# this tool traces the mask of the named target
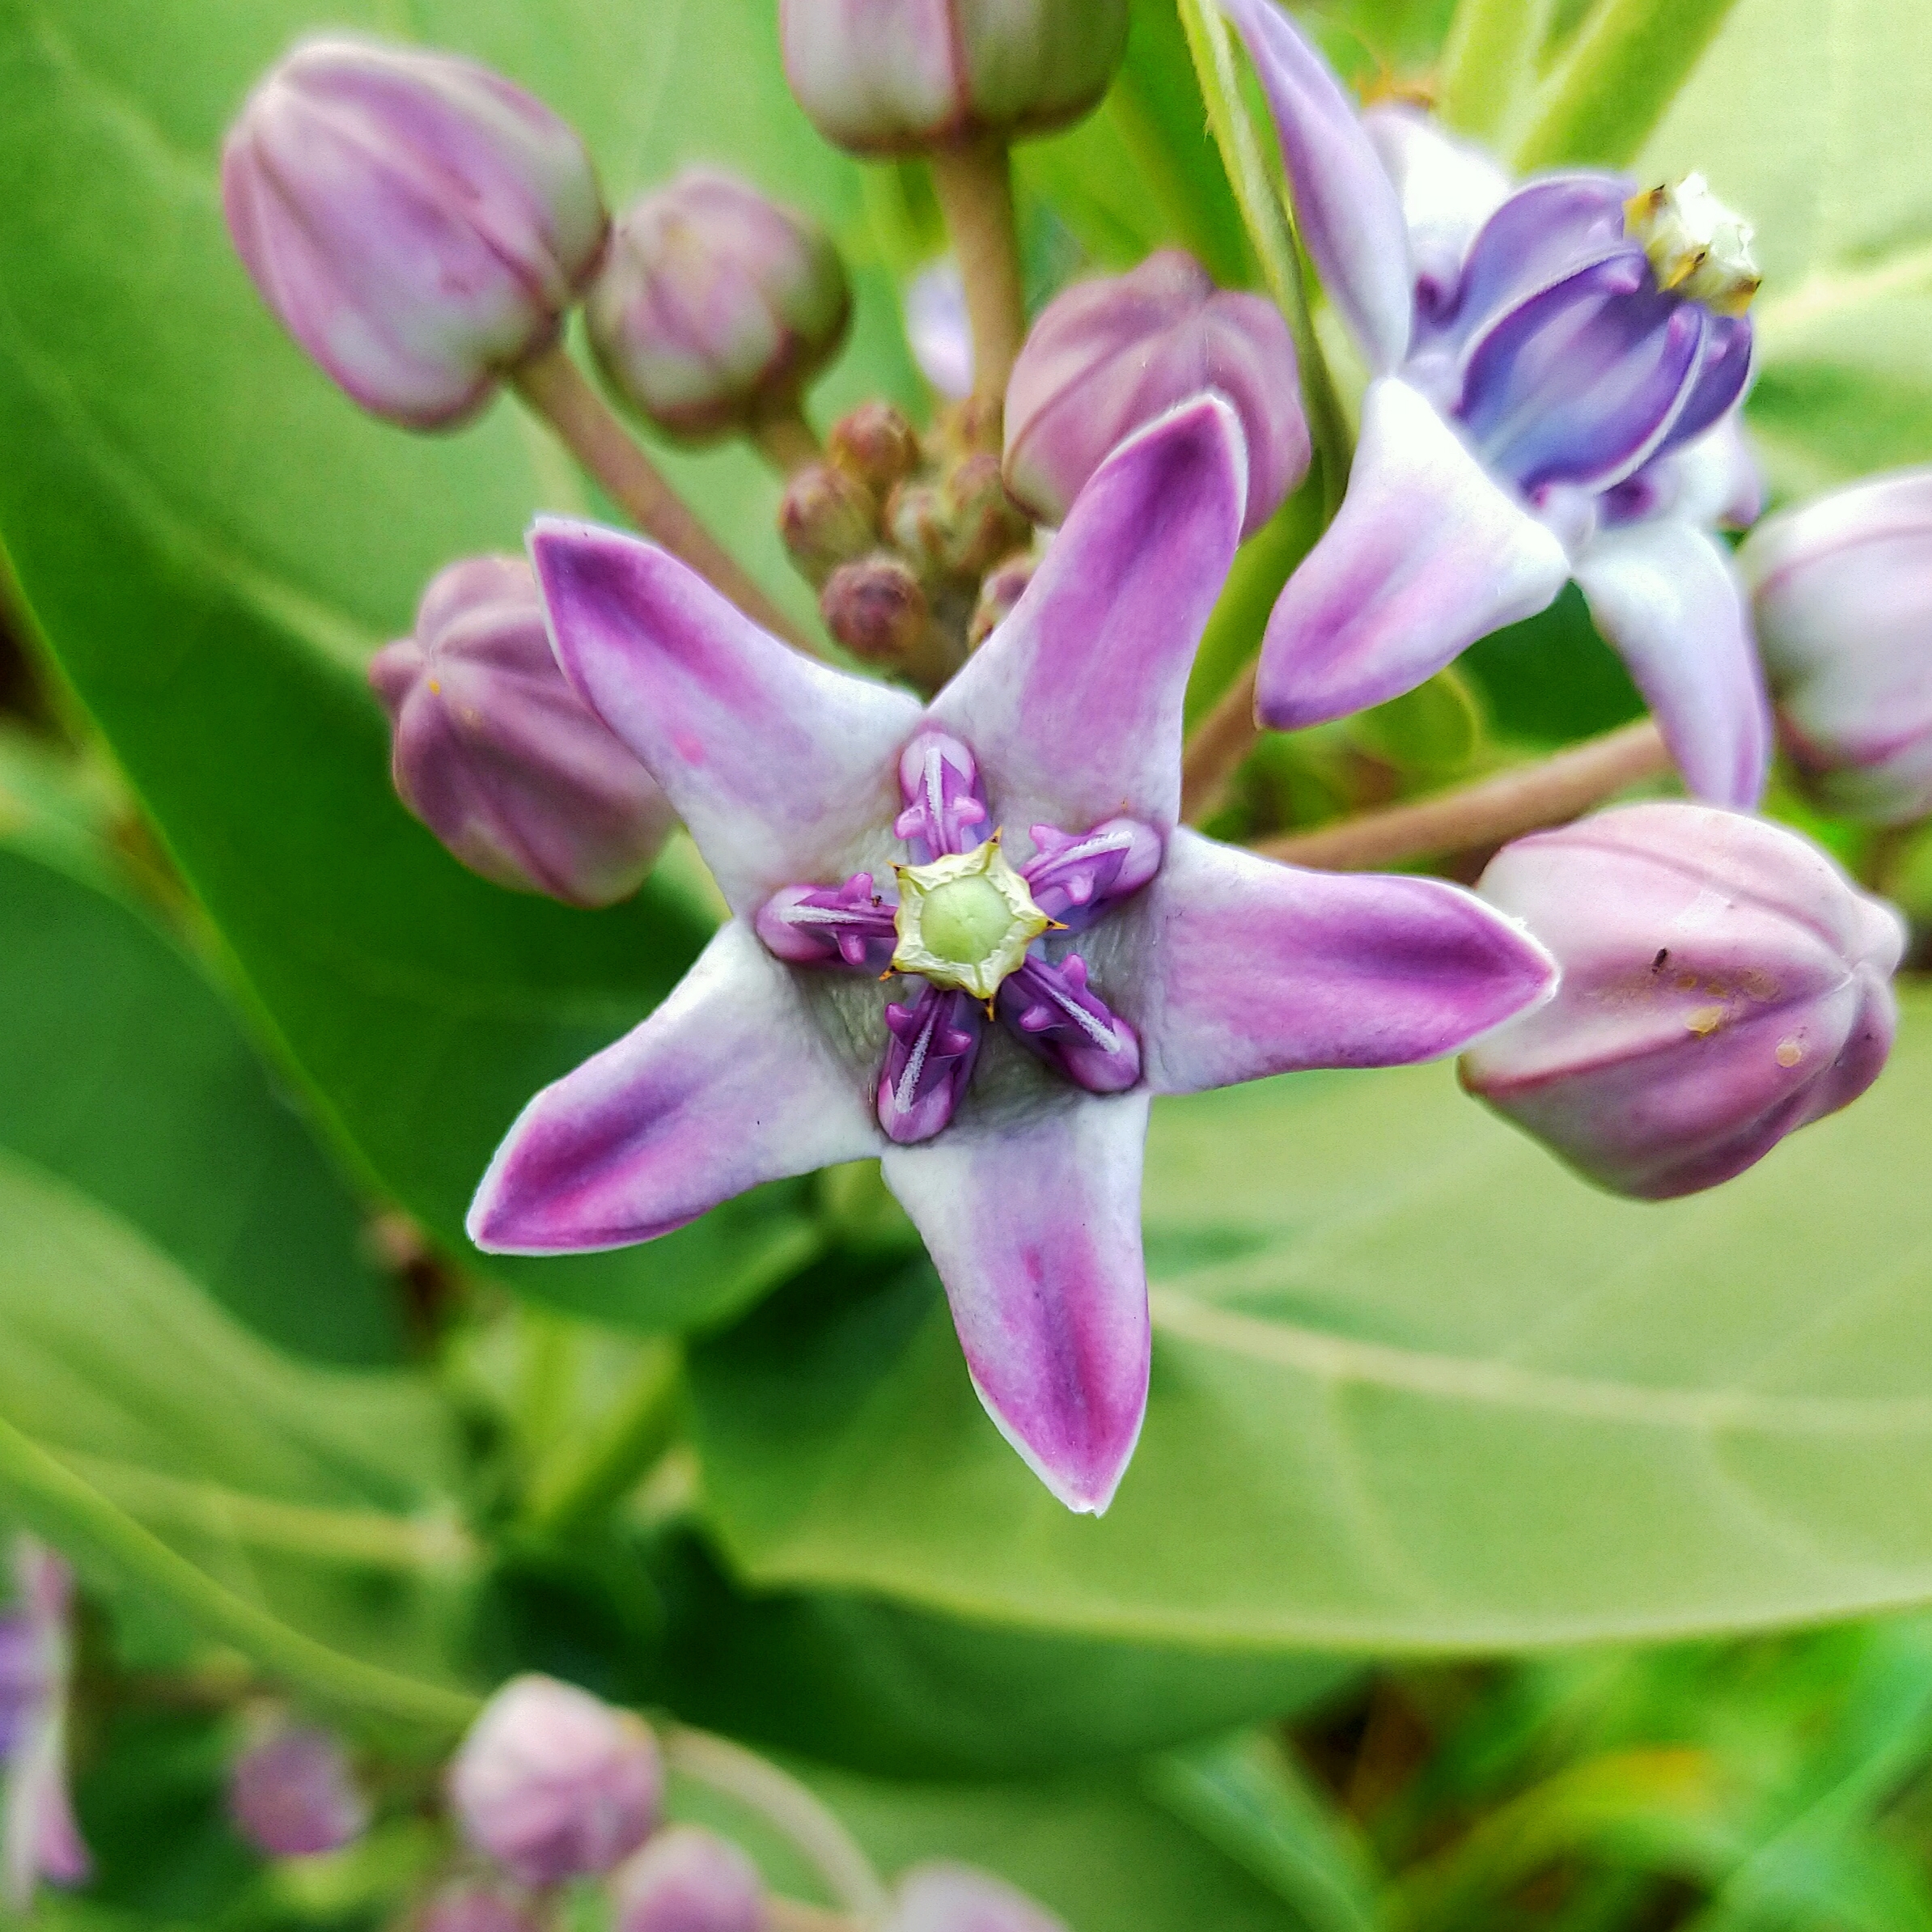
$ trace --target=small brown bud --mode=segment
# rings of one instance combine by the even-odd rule
[[[882,552],[839,566],[827,581],[820,598],[821,612],[832,634],[855,655],[873,663],[901,665],[918,650],[930,621],[930,605],[917,574],[902,558]]]
[[[794,565],[808,581],[820,587],[837,566],[863,554],[878,540],[879,516],[877,501],[862,483],[828,464],[816,463],[803,466],[791,477],[781,502],[779,532]]]
[[[897,482],[912,472],[920,461],[919,439],[913,425],[896,406],[880,399],[860,404],[833,426],[827,437],[827,455],[831,463],[883,498]]]
[[[977,650],[1013,610],[1031,582],[1040,559],[1031,549],[1009,554],[985,575],[967,635],[969,649]]]
[[[999,458],[983,451],[966,457],[946,476],[940,489],[939,524],[942,535],[941,562],[948,571],[961,576],[976,577],[1028,538],[1031,522],[1008,496],[1002,477]]]

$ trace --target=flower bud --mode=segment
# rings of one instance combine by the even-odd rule
[[[831,633],[854,655],[866,661],[883,665],[903,664],[918,650],[930,619],[930,608],[917,574],[903,559],[884,552],[841,566],[828,581],[821,595],[821,613]]]
[[[918,465],[921,454],[918,435],[912,423],[896,405],[880,399],[862,403],[833,424],[826,439],[827,458],[833,465],[881,498]]]
[[[1028,587],[1041,559],[1030,549],[1009,555],[985,575],[968,627],[968,648],[977,649],[1011,612]]]
[[[257,85],[226,141],[221,167],[223,206],[235,246],[266,302],[299,343],[354,400],[375,413],[419,429],[455,423],[481,405],[499,375],[546,345],[602,255],[608,221],[588,155],[574,131],[532,97],[486,69],[457,57],[335,36],[304,40]]]
[[[1067,1932],[1063,1923],[1026,1894],[990,1874],[962,1864],[936,1861],[912,1868],[901,1877],[882,1932]]]
[[[372,660],[369,676],[393,726],[392,778],[401,799],[465,866],[498,883],[584,906],[609,905],[633,893],[648,871],[672,824],[671,808],[654,779],[567,684],[550,649],[541,602],[529,568],[519,560],[487,556],[451,565],[432,582],[420,607],[414,637],[389,645]]]
[[[612,1883],[612,1932],[762,1932],[766,1921],[764,1887],[757,1866],[739,1846],[701,1828],[676,1824],[659,1833],[619,1871]]]
[[[1219,290],[1191,256],[1170,249],[1155,254],[1128,274],[1076,284],[1051,303],[1033,326],[1012,371],[1006,407],[1005,479],[1012,495],[1044,523],[1059,524],[1087,480],[1116,447],[1135,430],[1204,388],[1220,392],[1235,408],[1246,434],[1249,467],[1244,535],[1251,534],[1272,515],[1307,470],[1310,439],[1300,405],[1297,358],[1287,324],[1273,303],[1259,295]]]
[[[356,1785],[342,1743],[332,1733],[310,1726],[277,1725],[248,1747],[231,1766],[228,1790],[228,1815],[239,1837],[269,1858],[313,1856],[338,1850],[359,1839],[369,1825],[369,1804]]]
[[[794,409],[804,388],[832,357],[848,328],[852,300],[844,267],[828,233],[806,214],[773,203],[737,178],[714,170],[693,167],[636,203],[616,221],[608,256],[587,298],[586,317],[591,343],[609,382],[646,417],[671,434],[696,441],[713,440]]]
[[[609,1871],[641,1844],[656,1823],[663,1782],[659,1752],[651,1732],[638,1718],[610,1707],[579,1688],[532,1673],[513,1680],[495,1694],[473,1724],[447,1773],[450,1799],[466,1840],[523,1885],[541,1886]]]
[[[821,587],[834,569],[864,554],[877,543],[879,529],[879,506],[864,485],[832,464],[809,464],[790,477],[782,498],[778,520],[780,535],[795,566],[814,587]]]
[[[1881,824],[1909,823],[1932,813],[1932,468],[1866,480],[1761,524],[1738,553],[1752,593],[1759,641],[1770,676],[1785,736],[1794,760],[1830,809]]]
[[[910,477],[896,486],[886,503],[883,517],[883,532],[892,545],[924,578],[937,576],[945,570],[943,558],[947,545],[943,522],[945,513],[938,482],[929,477]]]
[[[860,154],[911,153],[985,133],[1007,135],[1047,131],[1079,118],[1099,102],[1125,54],[1128,17],[1127,0],[780,0],[780,29],[786,74],[795,95],[821,133],[836,144]]]
[[[416,1932],[542,1932],[541,1921],[523,1901],[498,1886],[475,1880],[456,1880],[438,1889],[412,1922]]]
[[[977,578],[998,559],[1007,554],[1031,536],[1029,519],[1007,494],[998,458],[988,451],[968,455],[946,473],[940,486],[938,509],[941,565],[955,575]]]
[[[1630,806],[1514,842],[1490,862],[1478,890],[1549,947],[1562,971],[1554,998],[1479,1042],[1463,1059],[1464,1083],[1602,1186],[1642,1198],[1664,1198],[1710,1187],[1751,1167],[1789,1132],[1850,1103],[1878,1076],[1894,1036],[1896,1010],[1889,981],[1903,951],[1903,925],[1889,907],[1859,892],[1828,856],[1795,833],[1771,822],[1705,806],[1661,803]]]

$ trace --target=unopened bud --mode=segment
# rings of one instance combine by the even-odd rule
[[[1903,925],[1889,907],[1861,893],[1824,853],[1784,826],[1713,807],[1663,802],[1624,807],[1510,844],[1489,864],[1478,889],[1491,903],[1524,924],[1557,959],[1562,977],[1552,1001],[1489,1035],[1464,1057],[1464,1084],[1603,1186],[1642,1198],[1665,1198],[1714,1186],[1751,1167],[1789,1132],[1849,1104],[1878,1076],[1894,1037],[1896,1010],[1890,981],[1903,951]]]
[[[749,430],[761,420],[795,409],[803,389],[837,349],[850,320],[850,291],[843,265],[828,233],[806,214],[771,202],[746,183],[714,170],[693,167],[638,201],[616,221],[608,256],[587,300],[590,339],[608,379],[642,413],[671,434],[699,442]]]
[[[841,566],[828,579],[821,595],[820,612],[832,634],[858,658],[881,665],[901,665],[919,651],[931,616],[928,600],[917,574],[902,558],[883,552]]]
[[[415,428],[456,422],[486,400],[498,375],[546,346],[603,254],[608,220],[588,156],[574,131],[533,98],[487,69],[457,57],[341,36],[304,40],[258,84],[227,138],[221,164],[223,204],[234,244],[265,299],[296,340],[354,400],[372,412]]]
[[[821,587],[834,570],[868,552],[878,541],[880,523],[878,502],[864,485],[830,464],[809,464],[800,468],[789,479],[781,501],[778,521],[781,536],[796,568],[815,587]]]
[[[1099,102],[1125,55],[1128,0],[780,0],[780,28],[786,75],[796,96],[821,133],[834,143],[860,154],[913,152],[985,133],[1041,133],[1079,118]]]
[[[1739,552],[1739,561],[1752,592],[1756,628],[1788,748],[1812,788],[1829,809],[1879,824],[1905,824],[1932,814],[1932,468],[1868,479],[1760,524]]]
[[[757,1866],[739,1846],[701,1828],[676,1824],[659,1833],[617,1872],[612,1883],[612,1932],[762,1932],[766,1922],[765,1890]]]
[[[443,1886],[433,1895],[411,1923],[414,1932],[542,1932],[542,1921],[527,1903],[498,1886],[477,1880],[459,1880]]]
[[[945,525],[946,511],[938,482],[929,478],[910,478],[899,484],[885,504],[883,530],[891,544],[923,577],[936,576],[946,568],[944,559],[948,544]]]
[[[432,581],[418,612],[415,633],[377,654],[368,675],[392,722],[392,778],[401,799],[465,866],[498,883],[584,906],[612,905],[637,890],[673,823],[669,803],[649,773],[568,685],[552,654],[540,596],[529,567],[516,558],[486,557],[452,564]]]
[[[534,1673],[514,1679],[497,1693],[473,1724],[449,1770],[450,1799],[467,1841],[523,1884],[537,1886],[609,1871],[638,1847],[657,1822],[663,1784],[661,1759],[654,1735],[641,1721],[570,1685]]]
[[[1030,583],[1040,561],[1037,554],[1031,549],[1015,553],[994,566],[984,578],[968,628],[968,648],[977,649],[1013,611]]]
[[[1030,536],[1030,520],[1007,494],[998,458],[989,451],[977,451],[965,457],[946,472],[941,485],[939,502],[940,562],[952,574],[975,578]]]
[[[896,405],[879,399],[862,404],[834,423],[826,438],[828,461],[883,499],[895,485],[918,466],[921,453],[917,434],[912,423]]]
[[[262,1854],[274,1858],[309,1856],[337,1851],[362,1837],[369,1823],[369,1805],[356,1784],[343,1744],[333,1734],[312,1727],[279,1724],[246,1748],[231,1767],[228,1790],[228,1815],[239,1835]]]
[[[1759,289],[1762,279],[1752,254],[1753,226],[1733,213],[1711,193],[1702,174],[1693,172],[1674,185],[1660,186],[1633,197],[1625,207],[1626,231],[1644,249],[1661,289],[1676,291],[1722,316],[1743,315]]]
[[[962,1864],[936,1861],[912,1868],[901,1877],[882,1932],[1067,1932],[1064,1923],[1027,1895],[989,1873]]]
[[[1256,294],[1218,290],[1192,256],[1172,249],[1155,254],[1128,274],[1077,284],[1052,302],[1035,324],[1013,369],[1006,409],[1005,476],[1012,495],[1043,521],[1057,525],[1089,478],[1122,439],[1193,395],[1212,388],[1234,406],[1246,435],[1248,468],[1244,535],[1251,534],[1272,515],[1308,469],[1311,440],[1299,400],[1297,358],[1287,324],[1274,303]]]

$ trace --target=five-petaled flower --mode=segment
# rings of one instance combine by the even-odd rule
[[[1320,57],[1273,0],[1220,0],[1247,44],[1274,112],[1303,238],[1371,371],[1349,491],[1336,522],[1283,591],[1268,629],[1256,688],[1261,722],[1287,729],[1340,716],[1413,688],[1486,633],[1544,608],[1572,576],[1650,706],[1688,787],[1714,803],[1750,807],[1761,792],[1771,742],[1770,718],[1743,591],[1710,524],[1752,519],[1758,485],[1735,417],[1750,371],[1752,329],[1741,311],[1756,285],[1747,227],[1724,212],[1697,177],[1655,193],[1607,171],[1565,172],[1512,187],[1495,164],[1400,107],[1358,114]]]
[[[3,1798],[0,1798],[0,1904],[24,1913],[41,1879],[64,1885],[80,1883],[88,1876],[91,1862],[75,1824],[67,1787],[67,1701],[71,1667],[72,1570],[60,1556],[29,1536],[20,1535],[12,1545],[13,1606],[0,1616],[0,1771],[3,1771]]]
[[[1297,1069],[1396,1064],[1444,1054],[1545,996],[1553,969],[1537,943],[1462,890],[1434,880],[1298,871],[1177,828],[1183,691],[1197,643],[1235,550],[1247,497],[1244,443],[1231,409],[1203,395],[1126,441],[1089,483],[1015,611],[930,705],[790,652],[663,551],[614,532],[545,519],[532,549],[566,674],[665,787],[735,913],[665,1005],[636,1030],[536,1097],[512,1129],[477,1193],[469,1229],[484,1249],[536,1253],[613,1247],[663,1234],[755,1183],[871,1155],[918,1227],[947,1290],[974,1383],[995,1422],[1057,1496],[1078,1510],[1106,1507],[1133,1451],[1145,1409],[1150,1347],[1138,1200],[1149,1100]]]

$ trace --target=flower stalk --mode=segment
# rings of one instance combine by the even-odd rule
[[[1453,129],[1493,144],[1505,133],[1534,85],[1536,57],[1549,32],[1554,10],[1553,0],[1460,0],[1451,23],[1439,70],[1437,100],[1441,118]]]
[[[934,185],[960,269],[966,296],[974,354],[974,396],[984,405],[997,405],[1003,400],[1011,368],[1026,336],[1027,326],[1009,150],[1004,138],[994,133],[933,149],[929,159]]]

